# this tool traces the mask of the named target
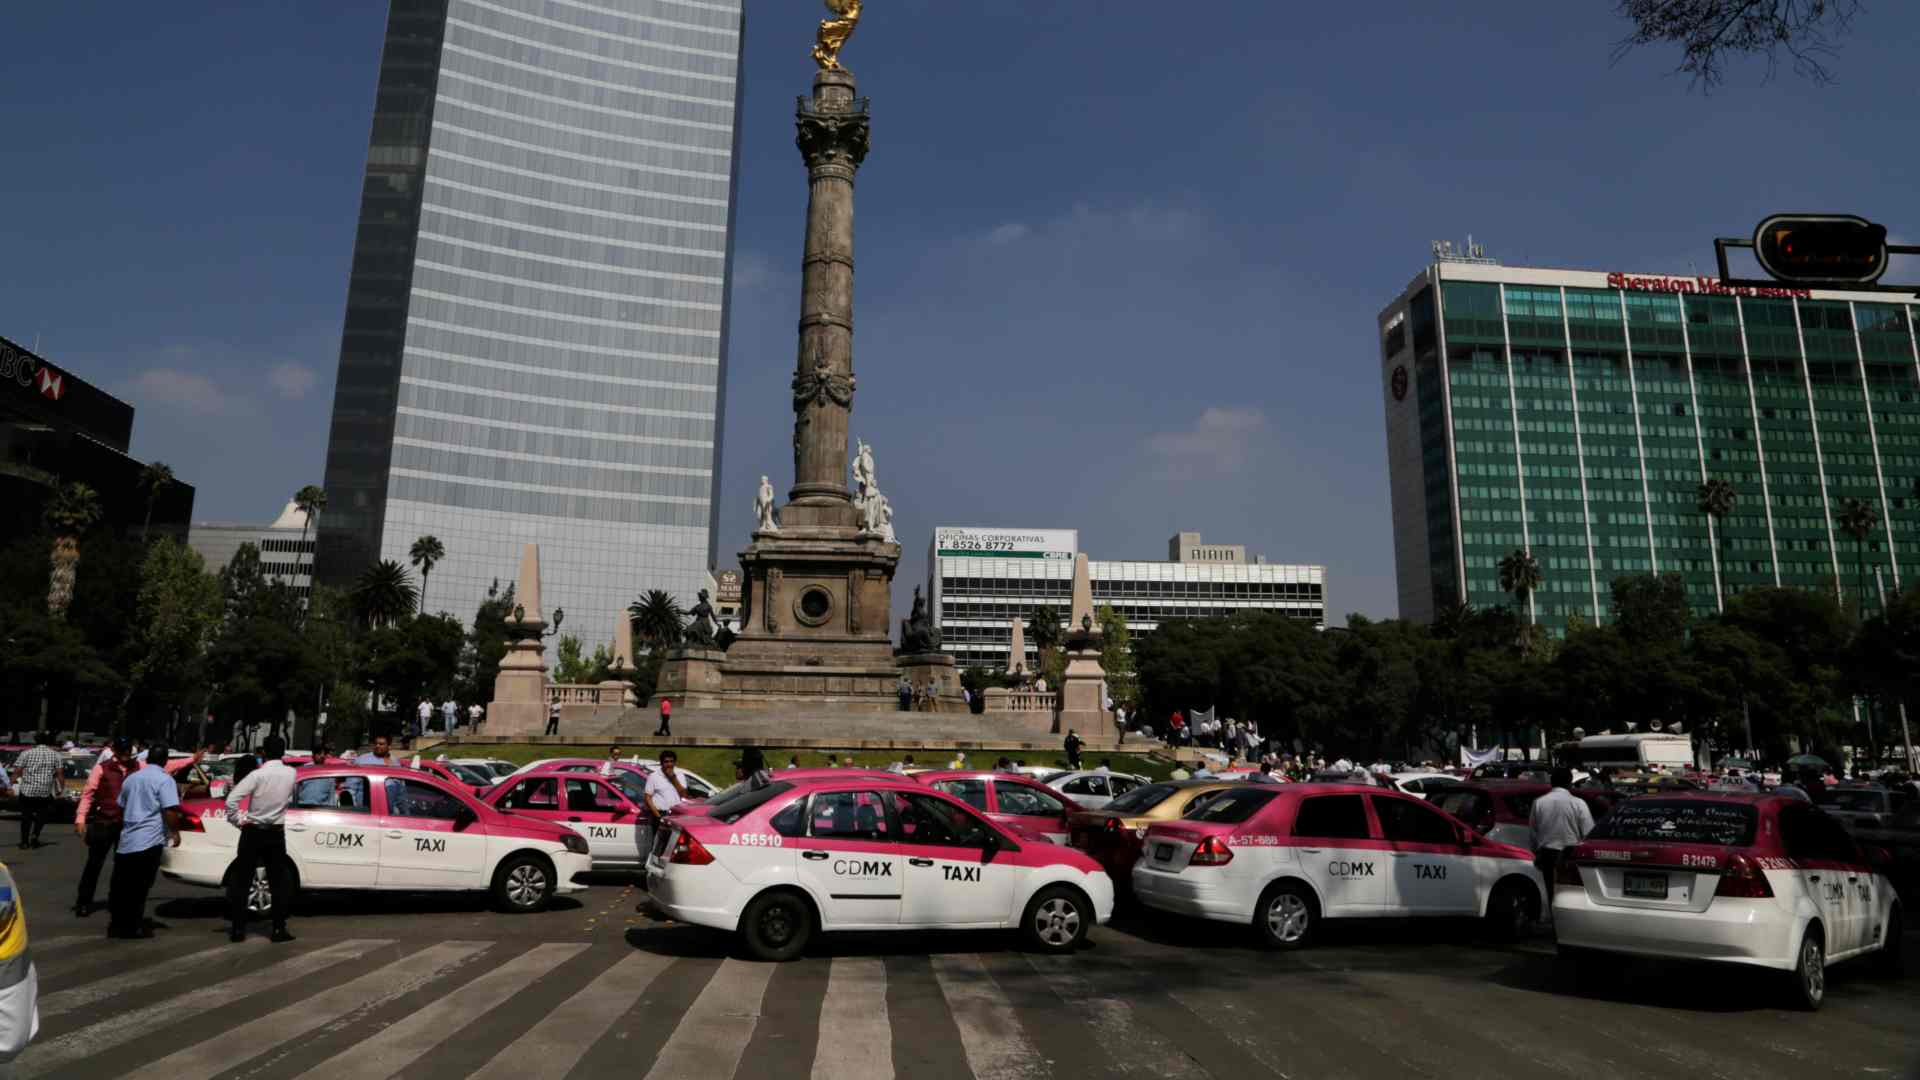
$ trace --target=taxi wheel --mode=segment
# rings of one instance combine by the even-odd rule
[[[1791,999],[1796,1006],[1807,1011],[1819,1010],[1825,996],[1825,958],[1823,934],[1818,925],[1809,925],[1800,944],[1797,962],[1791,977]]]
[[[1487,935],[1497,942],[1511,942],[1519,940],[1538,917],[1538,898],[1531,885],[1520,879],[1509,879],[1498,884],[1489,900],[1485,921]]]
[[[1022,923],[1022,935],[1027,945],[1036,951],[1050,953],[1071,953],[1082,944],[1095,917],[1087,899],[1075,889],[1065,886],[1052,886],[1042,890],[1029,902]]]
[[[740,936],[746,952],[754,959],[767,962],[784,962],[798,957],[810,940],[814,926],[812,909],[804,898],[791,891],[769,891],[757,896],[743,912],[740,924]]]
[[[1302,948],[1310,944],[1317,932],[1320,916],[1316,899],[1305,886],[1290,881],[1270,886],[1260,899],[1255,910],[1255,929],[1262,943],[1270,948],[1287,949]]]
[[[1898,976],[1904,972],[1904,922],[1902,908],[1896,905],[1891,910],[1884,932],[1883,944],[1874,957],[1874,966],[1881,975]]]
[[[552,867],[540,857],[529,853],[519,853],[504,860],[496,871],[491,890],[496,904],[502,911],[510,913],[531,913],[546,909],[555,891],[555,876]]]

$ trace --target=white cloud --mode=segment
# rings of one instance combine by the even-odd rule
[[[140,373],[132,382],[132,393],[142,404],[172,408],[198,415],[219,415],[233,411],[238,401],[217,382],[203,375],[171,368],[154,368]]]
[[[1003,246],[1017,242],[1032,233],[1030,227],[1023,223],[1012,222],[999,225],[989,231],[985,237],[986,242],[993,246]]]
[[[1249,408],[1211,407],[1203,411],[1191,429],[1158,433],[1150,437],[1148,447],[1155,455],[1171,462],[1185,462],[1231,472],[1245,461],[1252,443],[1263,434],[1267,426],[1267,418],[1261,410]]]
[[[268,378],[269,382],[282,399],[297,400],[304,397],[317,384],[317,374],[311,367],[294,362],[281,362],[271,367]]]

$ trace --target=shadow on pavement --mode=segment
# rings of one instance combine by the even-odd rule
[[[357,916],[474,913],[485,913],[493,910],[489,896],[483,892],[424,892],[420,893],[326,890],[300,893],[293,902],[291,914],[294,918],[352,915]],[[154,908],[157,917],[187,920],[225,920],[228,906],[223,895],[210,892],[207,896],[166,900]],[[584,906],[579,899],[569,896],[555,896],[550,902],[548,912],[567,912],[581,910]]]
[[[908,931],[892,932],[852,931],[816,935],[803,954],[805,959],[915,957],[943,954],[972,954],[1022,951],[1014,931],[977,930],[973,931]],[[743,957],[736,936],[723,931],[662,921],[651,928],[631,928],[624,934],[630,947],[663,956],[718,959]],[[1100,946],[1089,938],[1076,954],[1096,954]]]
[[[1607,956],[1589,962],[1577,978],[1550,955],[1517,955],[1509,965],[1487,977],[1490,981],[1508,988],[1579,1000],[1661,1008],[1708,1014],[1723,1014],[1792,1009],[1788,973],[1728,964]],[[1836,964],[1827,973],[1827,1006],[1845,1001],[1860,1001],[1883,996],[1894,981],[1875,972],[1870,957]]]

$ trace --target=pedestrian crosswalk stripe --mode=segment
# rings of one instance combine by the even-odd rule
[[[215,948],[161,961],[140,969],[118,971],[110,976],[70,989],[44,995],[39,1000],[39,1012],[43,1021],[86,1007],[115,996],[178,978],[222,961],[233,959],[236,954],[233,950]],[[247,956],[264,947],[265,938],[256,938],[245,947]]]
[[[950,1007],[971,1072],[979,1080],[1027,1080],[1051,1075],[1050,1069],[1022,1029],[1014,1009],[976,954],[937,954],[930,957],[939,986]]]
[[[14,1065],[19,1078],[39,1076],[76,1061],[102,1053],[149,1035],[154,1025],[178,1019],[190,1004],[192,1012],[207,1015],[236,1002],[322,971],[338,963],[351,960],[377,949],[395,944],[390,940],[350,940],[289,958],[262,969],[196,990],[192,995],[121,1013],[54,1039],[32,1045]],[[207,1075],[188,1072],[177,1076]]]
[[[84,944],[103,944],[109,940],[101,934],[88,934],[84,935],[66,935],[42,939],[29,937],[29,949],[36,956],[63,951]]]
[[[487,949],[489,942],[445,942],[377,968],[345,983],[179,1051],[135,1071],[120,1074],[127,1080],[177,1080],[184,1077],[210,1077],[235,1067],[350,1014],[365,1013],[427,985]]]
[[[671,960],[667,957],[644,952],[629,953],[480,1068],[471,1080],[562,1080],[593,1044],[629,1011]]]
[[[304,1078],[337,1078],[341,1080],[381,1080],[404,1072],[406,1068],[454,1034],[474,1018],[482,1017],[545,974],[589,948],[586,943],[549,943],[540,945],[507,962],[330,1059],[300,1075]]]
[[[1131,1003],[1098,988],[1088,976],[1067,966],[1077,964],[1079,958],[1061,957],[1035,961],[1050,988],[1094,1029],[1096,1042],[1122,1071],[1157,1077],[1178,1078],[1207,1076],[1205,1069],[1136,1014]]]
[[[838,958],[831,961],[828,983],[819,1018],[818,1030],[831,1035],[819,1041],[811,1073],[813,1080],[837,1080],[853,1076],[866,1080],[890,1080],[895,1075],[892,1054],[892,1033],[887,1007],[887,983],[884,962],[878,959]]]
[[[681,1019],[646,1075],[646,1080],[709,1080],[733,1076],[756,1027],[767,985],[777,965],[726,959]]]

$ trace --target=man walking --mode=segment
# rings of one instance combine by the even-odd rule
[[[158,740],[149,746],[149,761],[125,779],[117,799],[122,810],[122,827],[116,850],[109,890],[110,921],[106,935],[111,938],[152,938],[153,930],[144,917],[147,898],[158,872],[163,845],[179,846],[179,796],[175,782],[157,762],[167,761],[168,747]]]
[[[228,821],[240,829],[236,858],[228,882],[229,940],[236,943],[244,941],[249,899],[258,868],[264,864],[271,892],[272,942],[285,943],[295,940],[285,927],[292,886],[292,867],[286,852],[283,818],[295,792],[296,772],[284,763],[285,743],[279,736],[270,736],[262,746],[263,764],[227,794],[224,804]],[[242,798],[248,801],[244,810],[240,805]]]
[[[559,731],[560,706],[557,700],[549,702],[548,718],[544,733],[548,736],[557,736]]]
[[[412,730],[412,740],[418,740],[429,725],[434,708],[430,698],[423,697],[416,708],[416,718]]]
[[[453,734],[459,715],[459,710],[455,701],[450,696],[441,706],[444,733],[449,735]]]
[[[94,900],[101,871],[118,842],[121,830],[122,812],[119,802],[119,794],[126,778],[136,765],[130,740],[123,735],[114,739],[105,758],[94,765],[84,787],[76,814],[76,832],[88,848],[88,858],[80,878],[73,913],[78,917],[87,917],[95,908]]]
[[[481,727],[484,710],[483,706],[476,702],[469,706],[468,711],[470,733],[477,733]]]
[[[670,737],[672,734],[670,726],[672,707],[670,699],[663,697],[659,706],[660,724],[654,735],[658,737]]]
[[[1553,790],[1535,800],[1529,816],[1529,822],[1535,856],[1535,864],[1547,882],[1551,883],[1557,862],[1566,849],[1579,843],[1594,826],[1593,818],[1585,803],[1569,791],[1572,780],[1571,769],[1557,766],[1549,774]]]
[[[1069,768],[1077,770],[1081,767],[1080,762],[1080,753],[1082,742],[1075,730],[1070,728],[1064,740],[1064,748]]]
[[[20,755],[14,764],[21,818],[20,848],[41,848],[40,836],[46,820],[53,813],[53,802],[58,793],[63,759],[60,753],[51,746],[51,736],[44,731],[35,734],[35,745]]]

